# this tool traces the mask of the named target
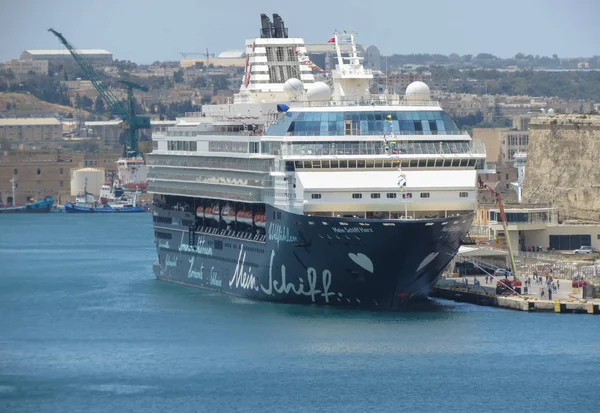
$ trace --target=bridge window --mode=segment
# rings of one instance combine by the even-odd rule
[[[370,195],[372,199],[379,199],[380,197],[380,193],[371,193]]]
[[[387,193],[387,198],[390,199],[395,199],[397,196],[397,194],[395,193]]]
[[[312,194],[311,197],[313,199],[321,199],[321,194]]]
[[[360,199],[362,198],[362,194],[360,193],[353,193],[352,196],[353,199]]]
[[[411,199],[412,197],[412,193],[403,193],[402,196],[403,199]]]
[[[468,192],[459,192],[459,197],[464,198],[468,197]]]
[[[420,193],[420,197],[423,198],[430,198],[430,193]]]

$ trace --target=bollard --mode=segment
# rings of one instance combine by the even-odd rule
[[[561,303],[559,300],[555,300],[554,303],[554,311],[557,313],[561,313],[565,312],[566,308],[566,304]]]

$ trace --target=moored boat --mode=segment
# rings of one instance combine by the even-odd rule
[[[56,198],[49,196],[37,200],[29,198],[25,204],[19,205],[15,204],[16,194],[16,182],[15,178],[11,178],[12,190],[12,205],[3,205],[0,202],[0,213],[46,213],[51,211]]]
[[[431,101],[429,87],[420,81],[409,85],[405,95],[370,95],[368,86],[373,73],[362,65],[353,33],[334,33],[332,40],[338,65],[320,82],[315,80],[316,65],[310,64],[302,38],[288,38],[282,19],[275,15],[273,24],[263,15],[261,37],[246,41],[247,64],[244,80],[233,104],[202,106],[202,113],[190,114],[166,131],[153,133],[153,152],[148,156],[150,193],[154,193],[153,216],[158,258],[153,267],[158,279],[257,300],[307,304],[347,305],[365,308],[391,309],[424,297],[456,253],[471,224],[476,206],[476,170],[485,162],[485,147],[460,129],[436,101]]]

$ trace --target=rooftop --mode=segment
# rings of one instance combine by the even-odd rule
[[[596,126],[600,126],[600,115],[582,114],[557,114],[550,116],[541,116],[533,117],[530,122],[530,126],[554,124],[559,125],[571,125],[576,124],[583,125]]]
[[[39,125],[61,125],[60,121],[55,118],[7,118],[3,119],[0,119],[0,126],[18,126]]]
[[[32,49],[27,50],[23,51],[32,55],[70,55],[69,51],[65,49],[56,49],[58,50],[44,49],[36,50]],[[102,49],[78,49],[77,52],[84,55],[89,54],[101,54],[112,55],[112,53],[106,50]]]
[[[239,59],[241,58],[245,58],[245,50],[241,49],[234,49],[232,50],[227,50],[223,52],[222,52],[217,56],[219,59],[226,58],[235,58]]]

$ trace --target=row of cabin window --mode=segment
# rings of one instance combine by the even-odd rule
[[[197,151],[197,142],[195,141],[168,141],[168,150],[185,151]]]
[[[412,193],[402,193],[402,199],[412,199]],[[392,199],[397,198],[397,193],[387,193],[386,195],[388,199]],[[322,194],[318,193],[311,194],[311,199],[321,199]],[[353,193],[352,196],[353,199],[362,199],[362,193]],[[373,199],[379,199],[382,195],[379,193],[371,193],[370,196]],[[430,198],[430,193],[420,193],[420,198]],[[468,197],[468,192],[459,192],[459,197],[464,198]]]
[[[295,161],[295,169],[305,168],[373,168],[391,167],[395,168],[399,166],[408,168],[423,167],[440,167],[444,168],[451,167],[473,167],[477,166],[477,169],[483,169],[483,161],[478,165],[476,159],[423,159],[419,160],[386,161],[380,160],[324,160],[302,161]]]

